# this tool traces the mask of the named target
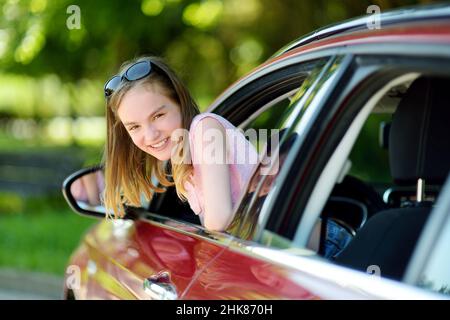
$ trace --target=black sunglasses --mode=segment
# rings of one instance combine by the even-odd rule
[[[130,66],[120,75],[115,75],[105,83],[104,90],[105,97],[109,97],[117,90],[124,79],[128,81],[135,81],[143,78],[149,75],[152,70],[152,66],[149,60],[141,61],[135,63]]]

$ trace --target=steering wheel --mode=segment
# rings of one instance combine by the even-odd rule
[[[330,243],[336,240],[329,239],[330,235],[336,236],[333,232],[329,233],[329,220],[339,227],[346,230],[343,236],[347,237],[348,234],[354,237],[358,231],[366,222],[369,218],[378,212],[387,208],[387,204],[385,204],[381,196],[371,187],[357,178],[350,176],[346,176],[342,183],[336,185],[330,196],[321,215],[322,221],[322,226],[320,243],[319,248],[319,254],[324,255],[326,243]]]
[[[375,189],[356,177],[347,175],[340,184],[336,184],[334,188],[323,212],[328,217],[334,217],[347,223],[355,229],[355,231],[361,228],[367,220],[375,214],[388,208],[388,206],[383,200],[381,195],[377,193]],[[327,210],[331,210],[331,213],[327,213]],[[349,212],[348,214],[344,214],[344,212]]]

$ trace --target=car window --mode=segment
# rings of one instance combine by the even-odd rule
[[[384,191],[386,187],[392,184],[392,179],[389,170],[389,157],[387,148],[388,140],[388,126],[392,120],[392,114],[388,113],[374,113],[370,114],[361,131],[350,154],[349,159],[351,163],[349,174],[365,181],[369,181],[376,186],[380,193]],[[366,147],[371,145],[371,149]]]
[[[292,118],[306,113],[307,105],[310,101],[308,98],[313,90],[317,80],[328,60],[320,60],[311,71],[298,90],[262,113],[246,126],[245,129],[255,128],[262,129],[269,129],[271,133],[267,135],[267,141],[258,146],[258,149],[262,160],[249,183],[238,208],[234,219],[228,231],[234,235],[244,239],[250,239],[257,236],[255,233],[259,224],[263,223],[264,217],[260,217],[260,212],[273,196],[273,192],[276,188],[276,180],[280,173],[280,170],[284,165],[287,156],[293,145],[297,140],[298,134],[290,130],[297,120]]]
[[[449,249],[448,247],[450,243],[450,211],[446,214],[448,215],[447,220],[442,229],[441,234],[430,256],[427,264],[420,276],[418,286],[430,290],[450,296],[450,260]]]
[[[380,128],[384,122],[389,122],[400,100],[393,100],[390,109],[379,113],[380,105],[385,97],[392,95],[399,82],[407,88],[418,74],[410,73],[388,81],[383,85],[373,89],[371,93],[366,92],[365,102],[357,115],[355,115],[350,125],[342,129],[342,137],[321,172],[294,236],[292,245],[300,247],[306,246],[316,251],[327,259],[334,260],[346,247],[353,239],[363,225],[375,214],[389,208],[382,198],[382,194],[387,187],[392,184],[389,167],[388,155],[382,140]]]
[[[263,111],[255,117],[244,126],[242,126],[245,132],[249,132],[249,130],[254,130],[257,135],[257,139],[249,139],[254,145],[260,155],[265,150],[264,148],[267,142],[265,137],[270,138],[270,130],[274,129],[278,131],[279,122],[282,117],[287,111],[290,105],[294,95],[298,89],[286,94],[280,97],[268,106],[262,108]]]
[[[446,183],[441,192],[440,196],[426,225],[423,231],[419,242],[413,256],[412,261],[409,265],[405,278],[406,282],[424,289],[447,295],[450,295],[450,257],[448,253],[448,246],[450,242],[450,174]]]

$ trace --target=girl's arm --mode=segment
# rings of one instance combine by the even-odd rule
[[[194,142],[194,150],[196,159],[199,159],[199,167],[201,175],[202,189],[204,197],[204,225],[208,230],[223,231],[231,222],[233,217],[229,166],[226,162],[226,135],[224,127],[215,119],[210,117],[206,117],[195,127]]]

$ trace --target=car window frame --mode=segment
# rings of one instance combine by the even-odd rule
[[[299,188],[297,179],[292,179],[286,184],[293,188],[304,190],[300,201],[291,195],[288,190],[283,190],[288,196],[284,204],[277,201],[274,206],[278,208],[277,216],[278,224],[297,226],[314,184],[332,153],[343,136],[350,122],[338,125],[345,129],[334,133],[331,137],[332,143],[323,143],[323,137],[318,128],[331,130],[328,126],[344,115],[353,119],[360,109],[367,97],[363,96],[350,97],[355,101],[348,103],[344,110],[340,110],[342,101],[349,98],[349,92],[361,90],[361,81],[371,75],[377,75],[373,83],[366,83],[365,86],[373,86],[372,92],[376,92],[376,88],[381,86],[376,82],[384,83],[398,75],[403,74],[407,71],[416,70],[420,72],[433,72],[433,74],[446,74],[439,68],[443,61],[449,64],[450,60],[446,58],[439,59],[433,56],[427,57],[414,57],[402,55],[392,55],[387,54],[379,55],[355,55],[346,71],[347,74],[343,77],[344,81],[340,83],[334,89],[336,94],[331,93],[328,99],[337,102],[329,107],[330,101],[326,101],[321,107],[321,113],[317,119],[321,124],[315,124],[315,130],[308,131],[307,143],[295,151],[303,156],[308,153],[322,154],[317,166],[317,161],[309,167],[316,172],[309,176],[307,183],[302,184],[304,188]],[[305,170],[305,163],[299,163],[298,159],[292,167],[296,169],[291,173],[290,177],[299,177]],[[293,238],[296,228],[294,227],[287,231],[280,232],[277,228],[268,228],[289,239]],[[311,149],[313,145],[317,145],[320,138],[327,151],[319,151],[315,149],[304,151],[307,147]],[[293,221],[286,212],[287,208],[297,212],[297,220]],[[302,204],[299,209],[298,203]]]
[[[411,72],[393,78],[371,95],[370,99],[364,104],[347,129],[344,135],[329,158],[317,180],[316,185],[311,193],[299,223],[292,242],[295,247],[306,247],[314,228],[314,224],[318,220],[323,209],[331,195],[332,190],[342,174],[342,170],[361,131],[375,105],[388,90],[396,85],[417,77],[419,74]],[[317,198],[328,199],[321,201]]]

